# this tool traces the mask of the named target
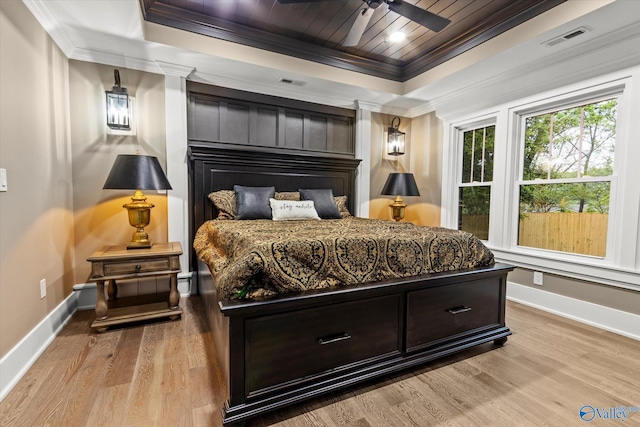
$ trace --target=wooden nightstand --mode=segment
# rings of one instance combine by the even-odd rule
[[[128,322],[167,317],[173,320],[178,319],[181,315],[181,309],[179,305],[179,294],[177,290],[177,274],[181,271],[179,257],[182,253],[181,245],[177,242],[153,244],[151,248],[145,249],[128,249],[124,246],[106,246],[92,254],[87,260],[92,263],[91,274],[88,281],[97,283],[96,319],[90,326],[102,333],[110,326]],[[117,280],[143,278],[152,276],[169,276],[170,288],[168,298],[158,301],[159,294],[117,299],[118,288]],[[108,281],[108,302],[105,296],[104,285]]]

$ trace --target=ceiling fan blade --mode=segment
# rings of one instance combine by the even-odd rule
[[[299,4],[316,2],[327,1],[334,1],[332,0],[276,0],[279,2],[277,3],[286,4],[292,4],[299,3]]]
[[[404,1],[396,0],[388,3],[389,8],[393,11],[435,32],[437,32],[445,28],[451,21],[438,15],[432,13]]]
[[[375,9],[367,7],[362,9],[359,13],[351,28],[349,33],[343,43],[343,46],[356,46],[359,42],[375,10]]]

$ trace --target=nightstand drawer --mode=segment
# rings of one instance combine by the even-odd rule
[[[135,274],[170,270],[170,258],[163,258],[161,259],[141,260],[129,262],[105,263],[104,266],[104,276],[113,276],[127,274]]]

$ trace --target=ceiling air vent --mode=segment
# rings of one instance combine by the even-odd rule
[[[552,47],[563,42],[575,38],[591,30],[585,27],[579,27],[568,32],[560,36],[554,38],[543,43],[542,44],[548,47]]]
[[[294,80],[286,78],[280,78],[279,82],[281,83],[298,86],[303,86],[307,84],[307,82],[303,81]]]

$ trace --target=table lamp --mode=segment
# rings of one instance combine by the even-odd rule
[[[141,190],[168,190],[172,188],[161,167],[157,158],[152,156],[136,154],[134,155],[118,155],[104,184],[103,189],[135,190],[135,194],[131,198],[131,202],[122,206],[128,211],[129,224],[136,228],[131,241],[127,244],[127,249],[146,248],[152,247],[148,235],[144,229],[150,222],[150,211],[155,205],[146,202],[146,197]]]
[[[396,196],[395,201],[389,205],[392,209],[392,216],[395,221],[399,221],[403,219],[406,206],[407,206],[403,201],[401,196],[419,196],[420,194],[414,178],[413,174],[409,173],[390,173],[381,193],[383,195],[389,195]]]

